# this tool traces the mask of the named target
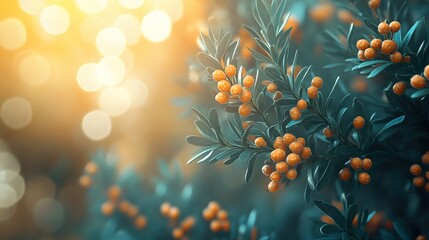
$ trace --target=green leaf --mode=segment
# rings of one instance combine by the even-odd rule
[[[394,126],[398,125],[398,124],[402,123],[405,118],[404,114],[403,116],[398,117],[390,121],[385,125],[383,127],[376,135],[374,138],[375,141],[378,138],[379,141],[383,141],[385,139],[392,134],[387,134],[386,131]]]
[[[408,45],[411,40],[411,39],[414,35],[414,33],[416,30],[421,21],[422,20],[420,20],[415,23],[414,24],[409,30],[404,37],[402,43],[401,41],[399,49],[401,51],[406,49]]]
[[[193,145],[198,146],[212,146],[216,143],[214,143],[208,139],[198,136],[187,136],[186,139],[187,142]]]
[[[197,54],[197,58],[200,64],[205,67],[208,67],[216,69],[222,68],[221,67],[217,60],[205,53],[201,52]]]
[[[248,135],[249,135],[251,130],[253,127],[253,125],[252,125],[248,127],[243,134],[241,138],[242,145],[244,146],[248,146]]]
[[[388,63],[383,64],[380,66],[378,66],[378,67],[371,71],[367,78],[371,78],[376,76],[380,73],[385,69],[390,66],[394,64],[392,62],[388,62]]]
[[[329,235],[336,234],[340,232],[340,229],[335,225],[328,224],[324,224],[320,229],[320,231],[322,234]]]
[[[411,98],[419,98],[429,95],[429,88],[426,88],[418,90],[411,95]]]
[[[383,60],[369,60],[371,61],[366,61],[353,67],[352,70],[353,71],[358,70],[362,68],[363,68],[377,64],[383,63],[387,63],[391,61]]]
[[[197,159],[198,159],[204,156],[209,152],[213,150],[213,148],[209,148],[207,149],[206,149],[197,154],[189,160],[188,159],[187,164],[189,164]]]
[[[357,213],[358,209],[356,204],[353,204],[349,206],[347,210],[346,224],[346,228],[349,229],[353,228],[352,226],[353,220]]]
[[[314,202],[316,206],[320,209],[335,221],[336,224],[342,229],[344,229],[345,225],[345,219],[341,212],[338,209],[331,205],[325,202],[315,200]]]
[[[223,143],[222,134],[217,111],[215,110],[217,109],[212,108],[209,113],[209,121],[211,126],[212,126],[216,133],[218,139],[220,143]]]
[[[245,175],[245,182],[248,183],[250,181],[252,174],[255,162],[257,156],[257,152],[256,152],[252,155],[251,155]]]
[[[307,186],[312,190],[315,190],[315,186],[313,172],[313,167],[314,166],[308,168],[307,176],[307,180],[308,184]]]

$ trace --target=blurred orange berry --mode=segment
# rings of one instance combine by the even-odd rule
[[[417,75],[413,75],[415,76],[411,77],[410,82],[412,87],[416,89],[420,89],[425,87],[426,85],[426,81],[423,76]]]
[[[184,236],[184,231],[180,228],[174,228],[172,232],[172,235],[174,239],[182,239]]]
[[[365,123],[365,119],[363,117],[359,116],[358,116],[356,117],[355,117],[353,121],[353,125],[355,129],[362,129],[364,127]]]
[[[279,182],[282,178],[282,174],[280,172],[276,171],[272,172],[270,175],[270,179],[275,182]]]
[[[372,165],[372,160],[368,158],[364,158],[362,161],[362,167],[364,170],[368,170],[371,169]]]
[[[109,216],[113,214],[115,208],[113,204],[110,202],[106,202],[102,204],[101,209],[102,214],[106,216]]]
[[[304,147],[302,143],[297,141],[292,142],[289,146],[289,148],[293,153],[297,154],[300,154],[302,151],[303,147]]]
[[[209,209],[215,212],[216,215],[217,213],[221,208],[219,204],[220,203],[218,203],[215,201],[211,201],[210,203],[209,201],[208,208]]]
[[[345,181],[346,181],[350,180],[352,175],[350,169],[348,168],[344,168],[340,170],[339,175],[340,180]]]
[[[378,38],[371,40],[370,46],[374,49],[376,50],[380,50],[381,49],[382,41],[381,39],[376,39]]]
[[[241,95],[241,94],[243,90],[242,86],[238,84],[234,84],[230,89],[230,92],[232,96],[237,96]]]
[[[366,59],[371,60],[375,58],[376,54],[376,50],[370,47],[371,48],[367,48],[364,52],[364,55]]]
[[[425,66],[423,74],[428,80],[429,78],[429,65]]]
[[[320,77],[317,76],[313,78],[311,82],[311,85],[317,88],[318,89],[322,88],[323,84],[323,79]]]
[[[414,176],[417,176],[421,174],[422,170],[421,166],[418,164],[413,164],[412,166],[411,164],[410,171]]]
[[[397,21],[392,21],[389,25],[389,29],[391,33],[395,33],[399,31],[401,27],[401,24]]]
[[[247,88],[251,88],[253,86],[254,82],[254,77],[250,75],[247,75],[243,80],[243,86]]]
[[[403,58],[403,62],[406,63],[410,63],[411,61],[411,57],[409,56],[404,56]]]
[[[267,87],[267,91],[271,93],[275,93],[276,92],[278,88],[276,84],[274,83],[270,83]]]
[[[369,174],[365,172],[362,172],[358,174],[358,180],[361,184],[366,185],[370,183],[371,179],[370,175]]]
[[[220,210],[217,214],[217,218],[220,220],[227,220],[228,216],[228,213],[224,210]]]
[[[207,221],[210,221],[214,219],[216,215],[216,212],[212,211],[214,210],[208,209],[204,209],[202,214],[204,219]]]
[[[289,133],[285,133],[287,134],[284,134],[283,139],[283,143],[287,146],[288,146],[293,142],[297,139],[296,138],[293,134]]]
[[[296,107],[292,107],[294,108],[290,109],[289,114],[292,120],[298,120],[300,119],[302,115],[300,110]]]
[[[395,63],[395,64],[403,62],[402,61],[402,54],[399,52],[394,52],[394,53],[390,55],[391,62]]]
[[[315,6],[310,9],[310,16],[312,20],[318,23],[325,23],[330,20],[333,15],[335,11],[335,6],[330,3],[326,2]]]
[[[214,232],[219,232],[221,230],[221,226],[220,221],[216,220],[215,220],[211,222],[210,227],[211,231]]]
[[[135,206],[131,204],[130,205],[128,209],[127,214],[127,215],[132,218],[137,216],[139,212],[139,209]]]
[[[168,216],[171,206],[169,203],[163,203],[160,207],[160,211],[163,216]]]
[[[245,89],[245,91],[244,89],[240,97],[239,96],[239,100],[243,103],[247,103],[251,102],[252,98],[252,94],[251,91]]]
[[[416,240],[426,240],[427,239],[424,235],[421,235],[417,236]]]
[[[88,162],[85,167],[85,171],[89,174],[92,175],[96,173],[98,169],[97,163],[96,165],[94,162]]]
[[[423,177],[421,176],[417,176],[415,177],[414,177],[413,181],[413,185],[416,187],[420,188],[424,186],[425,185],[425,181]]]
[[[421,161],[422,159],[422,163],[427,164],[429,164],[429,151],[427,152],[423,155],[422,156]]]
[[[231,84],[226,80],[222,80],[218,82],[217,86],[219,91],[224,92],[229,92],[231,87]]]
[[[379,8],[380,4],[381,4],[381,0],[371,0],[368,2],[368,6],[373,10],[377,10],[375,9]]]
[[[226,66],[225,71],[225,72],[228,77],[232,77],[236,75],[237,70],[235,66],[230,64],[231,65]]]
[[[141,229],[145,228],[147,224],[147,220],[145,216],[139,215],[141,216],[139,216],[135,219],[134,224],[137,229]]]
[[[180,215],[180,211],[179,208],[175,207],[171,207],[169,210],[168,215],[169,218],[173,220],[177,220],[178,219]]]
[[[92,182],[92,180],[89,176],[85,175],[82,175],[79,179],[79,184],[83,187],[87,188],[87,187],[91,186]]]
[[[307,93],[310,99],[316,99],[318,95],[318,88],[314,86],[310,86],[309,88],[308,86]]]
[[[401,95],[405,92],[406,86],[405,82],[398,82],[396,83],[395,83],[392,89],[395,94],[400,96]]]
[[[302,67],[298,65],[295,65],[294,72],[294,78],[296,78],[299,73],[302,69]],[[292,74],[292,66],[289,66],[287,69],[287,74],[290,75]]]
[[[384,40],[382,43],[381,48],[381,52],[385,54],[390,54],[396,51],[397,50],[397,46],[396,42],[395,42],[392,40]]]
[[[226,232],[230,231],[230,222],[226,220],[222,220],[221,222],[220,220],[222,230]]]
[[[308,147],[304,147],[302,150],[302,151],[300,155],[300,156],[302,160],[306,160],[310,158],[312,154],[312,152],[310,148]]]
[[[188,217],[184,220],[183,220],[181,224],[181,228],[186,232],[191,230],[194,227],[195,223],[195,218],[190,216],[191,217]]]
[[[246,117],[250,116],[251,112],[252,114],[252,109],[250,105],[248,104],[241,104],[239,107],[238,111],[239,113],[242,117]]]
[[[334,131],[332,130],[328,127],[324,128],[323,132],[327,139],[328,138],[332,138],[334,135]]]
[[[127,213],[129,211],[130,203],[128,201],[124,200],[120,202],[119,206],[119,210],[123,213]]]
[[[274,94],[273,99],[276,101],[282,98],[283,96],[283,95],[280,91],[276,91]]]
[[[272,151],[270,155],[271,159],[275,162],[284,161],[286,158],[286,152],[282,149],[276,149]]]
[[[108,196],[109,200],[113,201],[117,201],[120,198],[121,194],[121,190],[119,186],[113,186],[109,188],[108,192]]]
[[[304,138],[300,137],[299,137],[295,140],[300,143],[304,146],[305,146],[306,142]]]

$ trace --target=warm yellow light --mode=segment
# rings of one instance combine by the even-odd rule
[[[98,14],[105,10],[107,6],[107,0],[77,0],[75,1],[79,9],[84,13],[89,15],[93,15]]]
[[[105,57],[100,60],[100,61],[97,66],[96,73],[98,78],[104,85],[111,86],[119,84],[123,79],[125,74],[125,67],[124,63],[121,58],[115,57]]]
[[[36,15],[40,13],[44,7],[46,3],[46,0],[19,0],[19,4],[22,10],[27,13],[32,15]]]
[[[127,45],[132,46],[130,45],[135,45],[140,40],[140,36],[141,34],[139,30],[140,24],[140,22],[138,18],[133,15],[129,14],[124,14],[122,15],[121,15],[115,19],[114,26],[121,30],[125,36]]]
[[[20,63],[19,68],[19,72],[21,79],[29,85],[38,86],[46,82],[50,78],[51,68],[49,62],[46,58],[39,54],[32,54],[23,59]]]
[[[8,50],[15,50],[21,47],[25,44],[27,37],[26,29],[25,27],[20,20],[13,18],[9,18],[0,22],[0,46]]]
[[[131,50],[127,48],[120,57],[123,61],[124,65],[125,65],[126,73],[131,73],[134,67],[134,54]]]
[[[95,44],[98,33],[107,26],[108,26],[108,24],[105,19],[99,16],[89,16],[84,19],[80,25],[80,32],[82,39],[91,44]]]
[[[42,12],[40,18],[40,22],[44,30],[48,33],[54,35],[60,35],[66,32],[68,29],[70,23],[70,19],[69,14],[63,7],[56,5],[50,5],[52,6],[45,7]]]
[[[163,11],[159,10],[155,10],[148,14],[144,17],[141,26],[141,30],[144,36],[149,40],[153,42],[159,42],[163,41],[168,38],[171,32],[171,20],[169,16]]]
[[[107,113],[109,115],[113,117],[115,117],[120,116],[124,114],[129,110],[130,106],[130,97],[128,93],[124,88],[120,87],[113,87],[107,89],[103,91],[99,98],[99,103],[100,109]]]
[[[25,183],[22,177],[22,176],[15,172],[8,170],[0,170],[0,190],[1,194],[0,201],[0,207],[10,207],[23,197],[25,190]]]
[[[77,81],[80,88],[86,91],[90,92],[94,92],[99,90],[102,86],[102,84],[97,75],[97,64],[95,63],[87,63],[82,65],[79,69],[77,73]]]
[[[143,106],[147,101],[149,97],[149,90],[146,84],[146,83],[139,79],[133,79],[126,81],[123,85],[130,97],[131,101],[131,107],[135,108]]]
[[[99,53],[104,56],[119,56],[124,50],[126,46],[126,40],[124,35],[122,31],[115,27],[109,27],[100,31],[97,36],[96,41],[96,46]]]
[[[13,129],[20,129],[26,126],[31,122],[32,114],[32,108],[29,102],[22,98],[17,97],[6,100],[2,105],[1,110],[1,117],[4,123],[9,127]]]
[[[171,21],[175,22],[182,18],[184,10],[184,8],[182,0],[169,0],[167,1],[157,1],[156,4],[156,8],[158,8],[166,12],[170,17]]]
[[[99,110],[95,110],[95,111],[90,112],[85,115],[82,121],[82,129],[84,133],[88,138],[92,140],[97,141],[101,140],[105,138],[110,134],[112,125],[110,117],[104,112]]]
[[[142,6],[144,2],[144,0],[119,0],[119,3],[125,8],[130,9],[134,9],[138,8]]]

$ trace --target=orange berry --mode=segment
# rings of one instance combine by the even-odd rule
[[[395,94],[400,96],[401,95],[405,92],[406,86],[405,82],[398,82],[396,83],[395,83],[392,89]]]
[[[218,82],[222,80],[225,80],[226,78],[226,77],[225,73],[221,70],[217,69],[219,70],[215,70],[212,74],[213,79]]]
[[[128,209],[126,214],[130,217],[132,218],[137,216],[139,212],[139,209],[135,206],[130,204],[129,208]]]
[[[429,78],[429,65],[425,66],[423,74],[428,80]]]
[[[284,161],[286,158],[286,152],[282,149],[276,149],[272,151],[270,155],[271,159],[275,162]]]
[[[141,229],[145,228],[147,224],[147,220],[146,217],[145,217],[141,215],[139,216],[135,219],[134,224],[137,229]]]
[[[381,49],[382,41],[381,39],[374,39],[372,40],[371,41],[370,45],[373,49],[377,50],[380,50]]]
[[[216,215],[217,213],[221,208],[219,204],[220,203],[218,203],[215,201],[211,201],[210,203],[209,201],[208,208],[209,209],[215,212]]]
[[[295,65],[294,74],[294,78],[296,78],[299,73],[302,69],[302,67],[298,65]],[[292,66],[289,66],[287,69],[287,75],[291,75],[292,73]]]
[[[395,33],[399,31],[401,27],[401,24],[397,21],[393,21],[389,24],[389,28],[391,33]]]
[[[184,231],[180,228],[174,228],[172,232],[172,235],[174,239],[182,239],[184,236]]]
[[[372,160],[368,158],[364,158],[362,161],[362,167],[364,170],[368,170],[371,169],[372,165]]]
[[[279,188],[279,184],[276,182],[272,181],[268,184],[268,188],[270,192],[276,192]]]
[[[376,50],[372,48],[368,48],[364,51],[364,55],[366,59],[371,60],[375,58],[376,54]]]
[[[263,137],[259,137],[255,139],[255,146],[259,148],[262,147],[266,147],[267,145],[267,143]]]
[[[339,175],[340,180],[345,181],[346,181],[350,180],[351,176],[351,172],[349,168],[344,168],[340,170]]]
[[[117,201],[121,195],[121,188],[120,190],[119,186],[113,186],[109,188],[108,192],[108,196],[109,200],[113,201]]]
[[[275,182],[279,182],[282,178],[282,174],[280,172],[276,171],[272,172],[270,175],[270,179]]]
[[[131,206],[129,202],[125,200],[124,200],[120,202],[119,206],[119,210],[123,213],[127,213],[129,211],[129,207]]]
[[[221,230],[221,226],[220,221],[216,220],[215,220],[211,222],[210,227],[211,231],[214,232],[219,232]]]
[[[310,148],[308,147],[304,147],[302,150],[302,151],[300,155],[300,156],[302,160],[306,160],[310,158],[312,154],[312,152]]]
[[[323,79],[320,77],[317,76],[313,78],[311,82],[311,85],[317,88],[318,89],[320,89],[323,85]]]
[[[301,160],[298,154],[294,153],[290,153],[287,157],[286,160],[288,165],[292,167],[297,165],[299,164]]]
[[[392,40],[384,40],[382,43],[381,48],[381,52],[385,54],[390,54],[396,51],[397,50],[397,46],[396,42],[395,42]]]
[[[234,84],[230,89],[230,92],[232,96],[237,96],[241,95],[241,94],[243,90],[242,86],[238,84]]]
[[[371,0],[368,2],[368,6],[373,10],[377,10],[375,9],[379,8],[381,1],[382,0]]]
[[[114,205],[113,204],[109,202],[104,202],[106,203],[103,203],[101,207],[101,211],[103,215],[108,216],[112,215],[115,209]]]
[[[402,54],[399,52],[394,52],[394,53],[390,55],[391,62],[395,63],[395,64],[403,62],[402,61]]]
[[[243,80],[243,86],[247,88],[251,88],[253,86],[254,82],[254,77],[250,75],[247,75]]]
[[[422,163],[427,164],[429,164],[429,150],[428,153],[427,151],[424,155],[423,154],[421,159]]]
[[[229,100],[230,97],[228,93],[224,92],[219,92],[215,97],[215,101],[219,103],[220,104],[227,104]]]
[[[418,164],[414,164],[410,167],[410,171],[413,175],[417,176],[421,174],[422,170],[421,166]]]
[[[80,177],[79,179],[79,183],[82,187],[86,187],[85,188],[90,186],[92,184],[92,180],[89,176],[85,175],[84,175]]]
[[[332,130],[328,127],[327,127],[325,128],[324,128],[323,132],[326,138],[332,138],[334,135],[334,131]]]
[[[390,33],[389,25],[385,22],[381,22],[378,26],[378,32],[383,35],[388,35],[386,34]]]
[[[370,45],[370,43],[365,39],[361,39],[356,42],[356,46],[358,49],[363,51],[367,49]]]
[[[301,153],[304,146],[303,145],[301,142],[295,141],[296,142],[292,142],[289,146],[289,148],[293,153],[297,154],[300,154]]]
[[[245,121],[243,122],[242,123],[242,127],[243,129],[247,129],[251,124],[251,121]]]
[[[364,51],[363,50],[359,50],[357,56],[361,61],[365,61],[368,59],[365,58]]]
[[[304,138],[300,137],[299,137],[295,140],[300,143],[304,146],[305,146],[306,142]]]
[[[290,169],[286,174],[286,178],[290,179],[288,180],[292,180],[296,179],[297,175],[297,173],[296,169]]]
[[[239,113],[242,117],[246,117],[250,116],[251,112],[252,114],[252,109],[250,105],[248,104],[241,104],[238,109]]]
[[[214,210],[208,209],[204,209],[202,214],[204,219],[207,221],[210,221],[214,219],[216,215],[216,212],[212,211]]]
[[[299,110],[303,110],[307,109],[307,102],[305,100],[301,99],[297,102],[297,105],[296,105]]]
[[[269,176],[274,170],[274,168],[270,165],[264,165],[262,168],[262,172],[265,176]]]
[[[280,148],[284,150],[286,150],[286,147],[283,141],[282,137],[277,137],[273,144],[274,149]]]
[[[221,227],[223,231],[228,232],[230,229],[230,222],[226,220],[222,220],[224,221],[221,221]]]
[[[363,173],[359,173],[358,176],[358,180],[361,184],[366,185],[370,183],[371,179],[371,178],[369,174],[365,172],[361,172]]]
[[[217,218],[220,220],[227,220],[228,216],[228,213],[224,210],[220,210],[217,214]]]
[[[278,88],[276,84],[274,83],[270,83],[267,87],[267,91],[271,93],[275,93],[276,92]]]
[[[420,89],[425,87],[426,85],[426,81],[423,76],[417,75],[413,75],[415,76],[411,77],[410,82],[412,87],[416,89]]]
[[[168,216],[171,206],[169,203],[163,203],[160,207],[160,211],[163,216]]]
[[[429,180],[429,171],[426,171],[425,176],[426,179]]]
[[[195,218],[190,216],[191,217],[188,217],[184,220],[183,220],[181,224],[181,228],[186,232],[190,230],[194,227],[195,223]]]
[[[363,117],[359,116],[358,116],[356,117],[355,117],[353,121],[353,125],[355,129],[362,129],[364,127],[365,123],[365,119]]]
[[[283,96],[283,95],[280,91],[276,91],[274,94],[273,99],[276,101],[282,98]]]
[[[226,66],[225,71],[225,72],[228,77],[232,77],[236,75],[237,70],[235,66],[230,64],[231,65]]]
[[[426,240],[427,239],[424,235],[421,235],[417,236],[416,240]]]
[[[180,211],[179,208],[175,207],[171,207],[169,210],[168,215],[169,218],[173,220],[177,220],[178,219],[180,215]]]
[[[98,169],[97,163],[96,165],[94,162],[88,162],[85,167],[85,171],[89,174],[92,175],[96,173]]]
[[[361,169],[363,164],[361,159],[358,157],[353,157],[350,161],[350,165],[353,169],[357,170]]]
[[[219,91],[224,92],[229,92],[231,87],[231,84],[226,80],[222,80],[218,82],[217,86]]]
[[[289,133],[286,133],[283,137],[283,143],[287,146],[288,146],[293,142],[297,139],[296,138],[293,134]]]
[[[276,171],[281,173],[285,173],[288,169],[288,166],[286,162],[282,161],[280,163],[279,161],[276,165]]]
[[[409,56],[404,56],[403,58],[403,62],[408,63],[412,62],[411,61],[411,57]]]
[[[429,183],[428,181],[425,185],[425,191],[429,192]]]
[[[293,107],[289,112],[289,114],[292,120],[298,120],[300,119],[302,115],[300,110],[296,107]]]
[[[307,93],[310,99],[316,99],[318,95],[318,88],[314,86],[310,86],[309,88],[308,86]]]
[[[421,176],[418,176],[414,177],[413,181],[413,185],[416,187],[419,187],[420,188],[424,186],[425,185],[425,181],[423,177]]]
[[[239,100],[243,103],[249,103],[252,99],[252,95],[251,91],[247,90],[244,90],[239,98]]]

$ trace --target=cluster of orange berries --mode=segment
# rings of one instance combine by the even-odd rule
[[[143,214],[139,214],[139,210],[137,207],[126,200],[119,201],[122,193],[121,189],[117,186],[111,186],[107,193],[108,201],[102,204],[101,208],[101,212],[106,216],[111,216],[115,211],[117,207],[121,213],[127,216],[134,221],[134,226],[138,229],[144,229],[147,224],[147,219]]]
[[[372,165],[372,160],[368,158],[361,159],[358,157],[354,157],[350,159],[350,167],[354,169],[356,171],[360,171],[358,174],[358,180],[362,185],[366,185],[370,183],[371,179],[369,173],[363,171],[363,169],[367,171],[371,169]],[[341,169],[339,173],[339,176],[340,180],[344,181],[348,181],[352,178],[352,173],[349,167],[344,167],[346,168]]]
[[[271,160],[275,163],[275,167],[271,165],[263,165],[262,170],[263,174],[270,177],[271,181],[268,185],[269,192],[276,192],[279,188],[279,184],[283,177],[283,175],[290,180],[294,180],[297,176],[297,172],[296,167],[302,160],[306,160],[310,158],[312,154],[311,148],[305,146],[306,142],[304,138],[300,137],[296,138],[293,134],[287,133],[282,137],[277,137],[273,145],[274,150],[270,154]],[[267,146],[266,141],[262,137],[258,137],[255,141],[255,145],[258,147]]]
[[[246,75],[242,82],[243,86],[239,84],[232,85],[229,79],[235,76],[237,72],[235,65],[227,65],[224,71],[220,69],[215,70],[212,74],[213,79],[217,82],[217,86],[219,93],[215,97],[216,101],[221,104],[227,104],[231,98],[238,98],[241,103],[238,110],[240,115],[244,117],[249,116],[252,112],[252,108],[250,104],[252,97],[252,93],[249,89],[254,85],[254,77],[250,75]]]
[[[319,90],[323,85],[323,79],[320,77],[317,76],[313,78],[311,82],[311,86],[307,88],[307,93],[309,98],[312,99],[316,99],[318,95],[319,91]]]
[[[186,218],[179,224],[178,225],[178,220],[180,216],[180,210],[178,207],[174,206],[167,202],[164,202],[160,207],[160,212],[163,216],[167,218],[176,226],[172,231],[172,235],[174,239],[182,239],[185,237],[186,233],[190,231],[194,227],[195,223],[195,221],[194,217],[190,216]]]
[[[424,187],[426,191],[428,191],[429,193],[429,171],[426,171],[423,177],[423,172],[422,168],[420,164],[413,164],[410,168],[410,172],[415,176],[413,180],[413,182],[414,186],[420,188]],[[429,165],[429,151],[428,151],[422,156],[421,160],[423,164],[428,165]]]
[[[424,76],[417,74],[411,77],[410,82],[411,86],[416,89],[421,89],[427,86],[427,82],[429,79],[429,65],[428,65],[424,68],[423,75]],[[401,81],[402,82],[399,82],[395,83],[392,89],[394,93],[400,96],[401,95],[405,92],[407,86],[406,83]]]
[[[202,215],[205,220],[210,222],[210,228],[212,232],[218,232],[222,231],[227,232],[230,230],[230,223],[228,219],[228,215],[227,211],[223,210],[217,202],[213,201],[208,204],[207,208],[203,209]]]
[[[91,177],[98,171],[98,167],[95,163],[91,162],[88,162],[85,167],[84,172],[85,172],[79,179],[79,184],[83,187],[87,188],[87,187],[91,186],[92,182],[92,178]]]
[[[398,47],[396,42],[390,39],[383,40],[375,38],[371,40],[371,42],[365,39],[361,39],[357,41],[356,46],[359,50],[357,55],[359,59],[363,61],[370,60],[374,59],[378,52],[382,54],[389,55],[392,63],[409,63],[411,60],[410,56],[404,56],[399,52],[397,50]],[[378,26],[378,30],[380,34],[385,35],[398,32],[401,26],[401,24],[397,21],[393,21],[389,24],[386,22],[381,22]]]

